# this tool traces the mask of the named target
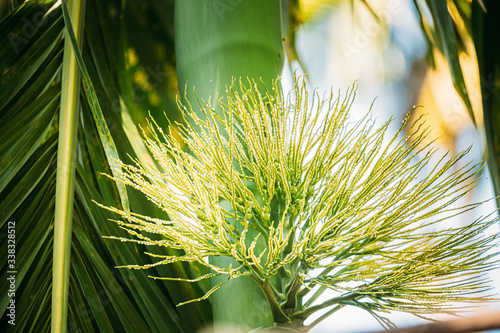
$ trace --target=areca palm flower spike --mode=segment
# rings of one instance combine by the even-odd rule
[[[187,123],[178,125],[175,133],[166,133],[151,120],[144,141],[160,167],[135,162],[132,166],[121,162],[121,175],[116,179],[142,192],[169,215],[170,221],[165,221],[107,207],[124,218],[118,222],[132,237],[123,240],[183,250],[180,256],[149,254],[157,261],[151,265],[125,267],[141,269],[178,262],[195,262],[208,267],[210,273],[187,281],[194,282],[215,276],[227,277],[197,300],[187,300],[183,304],[208,298],[228,281],[246,276],[254,280],[266,297],[276,326],[293,326],[300,331],[307,331],[322,320],[346,306],[355,306],[370,312],[385,328],[394,325],[381,314],[392,310],[409,312],[419,316],[437,312],[454,313],[465,303],[472,304],[491,300],[486,272],[499,266],[490,251],[497,242],[498,235],[485,236],[483,230],[497,221],[487,216],[478,218],[466,226],[452,227],[445,224],[450,218],[476,208],[480,203],[456,208],[454,204],[476,186],[473,176],[478,169],[478,165],[457,166],[468,151],[452,156],[443,155],[435,167],[427,165],[437,156],[436,148],[421,145],[429,130],[421,117],[404,131],[408,116],[392,139],[383,142],[390,120],[377,129],[369,115],[355,123],[348,114],[355,95],[354,86],[344,95],[331,93],[326,99],[315,93],[309,96],[304,81],[295,78],[293,93],[284,94],[278,81],[263,93],[252,80],[240,80],[226,91],[226,96],[217,100],[218,114],[210,101],[199,100],[196,108],[188,102],[185,107],[179,102]],[[210,257],[233,257],[235,264],[219,268]],[[188,148],[183,150],[179,136]],[[172,277],[153,277],[168,280]]]

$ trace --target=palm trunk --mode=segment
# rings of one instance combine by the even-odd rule
[[[177,73],[182,96],[186,87],[191,99],[194,95],[191,90],[195,87],[197,96],[207,101],[216,98],[219,93],[224,94],[227,86],[231,85],[233,79],[248,78],[254,79],[260,86],[265,85],[270,88],[273,80],[282,73],[284,54],[281,29],[281,15],[280,0],[227,0],[221,1],[203,0],[184,0],[176,2],[175,17]],[[247,329],[272,326],[273,321],[272,313],[263,293],[254,281],[249,278],[239,278],[229,282],[211,296],[215,325],[232,325]],[[237,265],[234,261],[224,258],[214,258],[213,262],[218,266]],[[225,277],[213,279],[212,284],[215,285],[223,281]]]

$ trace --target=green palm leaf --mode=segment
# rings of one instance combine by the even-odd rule
[[[500,3],[497,1],[484,1],[482,2],[474,2],[472,6],[471,18],[472,34],[476,50],[481,82],[481,93],[483,109],[484,125],[484,129],[486,134],[487,148],[487,160],[493,182],[494,189],[497,196],[497,206],[500,207],[500,95],[500,47],[498,43],[500,39]]]
[[[86,87],[95,92],[89,96],[80,95],[81,113],[77,121],[78,133],[76,145],[76,173],[74,179],[73,229],[71,235],[71,257],[69,277],[68,329],[86,332],[102,331],[145,332],[192,332],[210,322],[211,312],[209,302],[193,304],[179,310],[174,305],[187,298],[199,297],[205,293],[201,286],[175,282],[152,281],[147,275],[162,275],[161,270],[131,272],[113,267],[131,262],[149,263],[151,259],[143,254],[147,247],[102,240],[102,235],[126,233],[107,220],[116,217],[96,206],[92,201],[119,204],[128,196],[133,211],[145,212],[165,218],[165,214],[131,191],[119,193],[116,183],[102,177],[101,172],[110,173],[110,152],[114,151],[117,157],[135,156],[132,143],[134,132],[125,132],[122,121],[128,98],[123,92],[130,83],[125,65],[126,40],[124,23],[114,24],[121,21],[124,10],[120,1],[105,2],[88,1],[85,14],[84,43],[80,67],[84,64],[88,71]],[[17,8],[0,22],[0,35],[10,37],[0,40],[0,134],[1,143],[0,150],[0,224],[2,235],[6,235],[8,221],[16,221],[16,326],[9,325],[6,308],[10,298],[3,294],[0,299],[2,318],[0,325],[2,331],[48,331],[51,325],[51,308],[53,248],[53,228],[56,197],[55,192],[57,154],[59,109],[61,94],[61,66],[63,61],[64,19],[59,3],[28,1]],[[176,265],[168,274],[192,278],[194,274],[188,265]],[[8,290],[8,267],[2,259],[2,290]],[[0,247],[7,254],[7,243],[3,237]],[[27,34],[26,21],[32,29]],[[120,50],[114,47],[121,43]]]
[[[459,60],[460,53],[465,52],[464,43],[464,38],[472,38],[476,54],[471,56],[476,57],[479,69],[480,89],[484,126],[484,131],[486,135],[486,156],[489,169],[492,176],[495,193],[500,195],[500,127],[500,105],[498,96],[500,95],[500,51],[498,45],[498,41],[500,37],[500,25],[498,18],[500,7],[497,1],[486,1],[478,0],[474,1],[458,0],[448,1],[429,0],[425,2],[413,1],[418,11],[421,27],[426,37],[427,43],[430,49],[438,49],[446,56],[454,86],[476,126],[483,126],[476,123],[477,110],[473,110],[470,99],[472,92],[465,86],[463,70]],[[425,14],[426,10],[430,11],[434,24],[433,28]],[[500,199],[497,197],[497,206],[500,206]],[[477,128],[482,132],[483,128]]]

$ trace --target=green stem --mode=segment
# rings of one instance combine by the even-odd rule
[[[346,305],[340,304],[336,306],[329,310],[311,323],[307,327],[308,330],[312,329],[314,327],[327,318],[331,315],[339,310],[345,306]]]
[[[355,300],[359,298],[364,297],[364,295],[354,294],[351,293],[346,295],[338,297],[333,298],[318,305],[306,308],[305,310],[296,313],[292,315],[293,318],[297,318],[303,320],[305,320],[311,315],[318,311],[334,305],[341,304],[344,302],[347,302]]]
[[[302,306],[301,302],[297,302],[298,294],[300,291],[302,286],[301,279],[299,276],[299,272],[301,271],[301,265],[296,265],[299,267],[295,267],[296,271],[295,270],[294,275],[290,283],[285,289],[285,293],[287,296],[287,298],[284,305],[284,308],[289,309],[296,309],[298,304],[298,306],[302,307]]]
[[[305,307],[307,307],[311,305],[311,304],[328,288],[324,286],[320,286],[318,290],[315,292],[311,298],[309,298],[305,305]],[[324,276],[331,272],[337,266],[332,266],[324,269],[318,276],[319,277]],[[348,264],[347,266],[343,268],[333,275],[332,278],[336,277],[338,276],[350,268]],[[301,292],[301,296],[304,296],[317,284],[312,282],[308,289],[304,289],[302,293]],[[335,261],[347,258],[343,255],[339,255],[341,256],[337,256],[334,260]],[[356,262],[361,259],[361,256],[358,256],[352,260],[351,264]]]
[[[270,281],[269,279],[265,279],[263,283],[262,282],[261,287],[268,302],[271,308],[272,314],[273,314],[273,318],[275,322],[290,322],[289,318],[285,315],[281,309],[271,285],[270,286]]]
[[[62,87],[60,111],[57,174],[55,211],[53,257],[52,302],[52,317],[51,328],[52,332],[66,332],[67,320],[70,266],[71,237],[72,231],[74,188],[76,155],[76,148],[79,108],[79,92],[80,84],[79,71],[70,39],[65,37],[64,54],[62,69]],[[81,40],[83,27],[84,5],[84,0],[70,1],[69,7],[71,20],[75,28],[75,35]]]

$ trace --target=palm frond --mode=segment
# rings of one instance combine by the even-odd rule
[[[500,207],[500,95],[500,48],[497,42],[500,38],[500,22],[498,18],[500,15],[500,6],[498,2],[494,1],[482,1],[483,5],[478,2],[473,2],[471,16],[472,35],[476,52],[480,76],[480,90],[483,110],[484,128],[486,139],[486,154],[488,166],[492,177],[494,189],[497,196],[497,206]]]
[[[69,328],[83,331],[166,332],[192,332],[208,323],[212,314],[208,302],[189,305],[186,309],[175,309],[175,304],[185,299],[203,296],[206,286],[172,281],[152,281],[147,275],[172,274],[180,278],[194,278],[197,267],[178,265],[168,270],[156,269],[135,274],[114,267],[130,261],[150,263],[152,259],[143,254],[149,248],[142,245],[130,245],[107,241],[100,238],[104,234],[126,234],[122,230],[106,220],[117,217],[97,207],[91,200],[121,205],[118,187],[100,174],[110,171],[101,129],[95,125],[96,101],[101,105],[102,119],[109,129],[109,135],[116,144],[117,157],[135,156],[132,143],[134,133],[125,133],[121,115],[128,110],[118,101],[130,98],[122,93],[123,80],[127,80],[125,23],[112,24],[121,20],[123,12],[120,1],[108,2],[106,6],[100,2],[88,1],[85,14],[84,53],[82,58],[88,70],[88,79],[95,89],[94,101],[80,95],[81,113],[78,123],[77,157],[70,279],[68,322]],[[2,311],[1,330],[7,332],[36,330],[49,331],[51,320],[51,306],[52,252],[58,134],[61,68],[65,25],[60,2],[26,1],[0,22],[0,35],[5,36],[0,43],[1,60],[0,123],[2,144],[0,150],[0,192],[1,232],[6,234],[8,220],[16,222],[16,326],[9,325],[5,313],[9,298],[6,293],[2,295],[0,301]],[[127,190],[126,195],[131,199],[131,210],[141,212],[147,211],[165,219],[166,215],[132,191]],[[2,261],[2,288],[7,286],[7,263]],[[125,44],[118,50],[108,43],[118,39]],[[0,247],[7,253],[7,242],[3,239]]]

